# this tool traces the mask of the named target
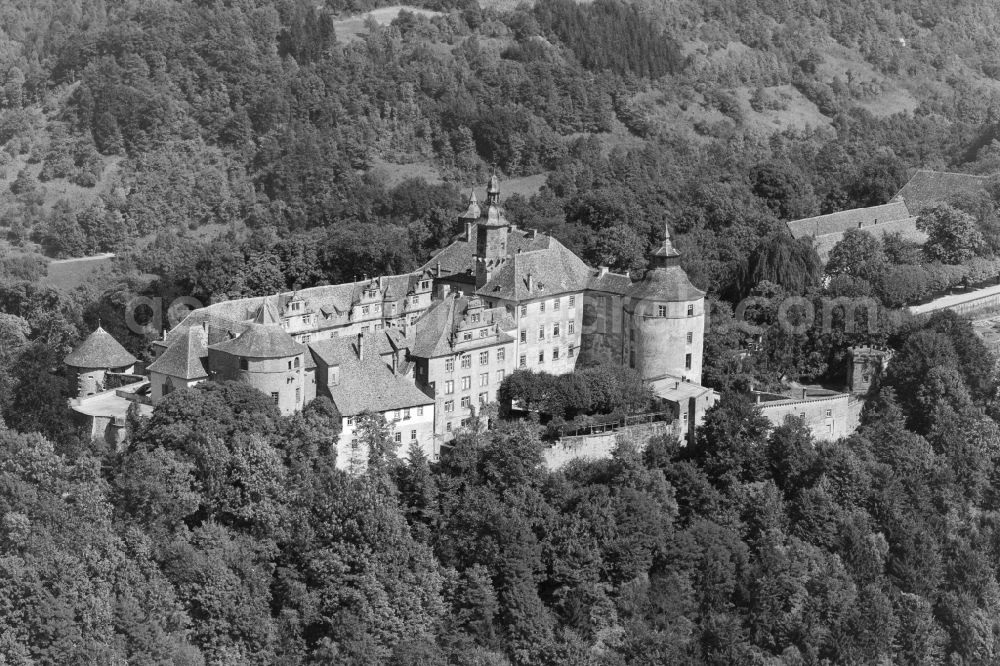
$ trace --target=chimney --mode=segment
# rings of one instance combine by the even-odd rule
[[[328,385],[333,386],[339,385],[340,373],[340,367],[338,363],[329,367],[328,381]]]
[[[436,264],[436,277],[441,277],[442,273],[441,268],[441,264],[439,260]]]
[[[599,266],[598,268],[599,272],[598,277],[603,277],[608,274],[609,270],[610,269],[606,266]]]
[[[473,224],[469,220],[465,224],[465,239],[468,243],[472,241],[472,228]]]
[[[802,388],[801,393],[801,397],[804,401],[807,397],[807,390],[806,388]]]
[[[527,290],[530,292],[534,290],[534,280],[533,275],[529,272],[527,275]]]
[[[357,333],[357,350],[359,362],[364,360],[364,338],[362,333]]]
[[[438,297],[443,300],[447,297],[450,291],[450,285],[446,284],[438,284]]]
[[[528,232],[528,237],[531,239],[535,239],[537,235],[537,229],[531,228]]]

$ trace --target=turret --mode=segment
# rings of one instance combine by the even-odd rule
[[[693,286],[680,265],[680,252],[674,247],[667,228],[664,244],[649,257],[650,268],[642,280],[633,284],[626,292],[624,302],[626,335],[625,340],[625,362],[648,380],[669,376],[697,383],[701,381],[702,361],[705,321],[704,293]]]
[[[107,372],[127,373],[132,371],[137,360],[123,346],[101,327],[100,322],[95,330],[65,358],[65,364],[77,372],[78,397],[82,398],[104,391],[105,376]]]
[[[500,192],[499,181],[495,173],[491,177],[487,186],[487,207],[485,215],[485,219],[481,219],[477,228],[476,247],[476,289],[481,288],[491,279],[493,274],[505,263],[508,255],[509,225],[503,214],[499,201]]]

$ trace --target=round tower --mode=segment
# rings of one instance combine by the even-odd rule
[[[96,394],[104,390],[106,372],[126,373],[132,371],[137,359],[98,324],[97,328],[64,359],[65,364],[76,372],[78,389],[77,397],[81,398]]]
[[[306,401],[306,378],[308,347],[298,343],[280,326],[253,322],[238,337],[208,346],[209,376],[216,381],[237,381],[249,384],[270,397],[283,415],[287,415],[302,410]]]
[[[639,372],[643,379],[651,380],[669,376],[700,384],[705,325],[705,310],[704,293],[693,286],[680,264],[680,254],[673,246],[668,229],[664,243],[650,258],[650,268],[642,280],[633,284],[627,291],[623,301],[625,332],[625,362]]]

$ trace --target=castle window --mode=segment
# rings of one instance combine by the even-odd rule
[[[825,412],[825,416],[828,418],[832,417],[832,409],[827,409]]]
[[[472,333],[468,331],[466,331],[463,335],[463,341],[467,341],[472,339]]]
[[[807,413],[803,412],[799,414],[799,418],[803,420],[805,420],[806,416],[806,414]]]
[[[445,394],[450,394],[454,393],[454,381],[450,380],[447,380],[445,384]]]
[[[525,368],[526,366],[526,355],[521,354],[519,358],[519,367],[521,368]]]
[[[444,403],[444,411],[447,412],[453,412],[454,410],[454,402],[453,400],[449,400]]]
[[[488,400],[488,394],[489,393],[485,392],[479,394],[479,405],[483,405],[487,404]]]
[[[687,332],[686,335],[686,343],[688,344],[692,344],[693,340],[693,332]]]
[[[471,405],[471,401],[470,396],[463,396],[461,399],[461,407],[466,409],[470,407]]]
[[[544,313],[545,311],[545,302],[543,301],[539,303],[539,311],[540,313]]]
[[[479,362],[481,365],[485,365],[489,363],[489,351],[484,351],[480,353]]]
[[[394,422],[400,420],[400,411],[398,410],[394,410],[392,414],[392,418]]]
[[[368,333],[370,330],[370,326],[366,325],[361,327],[361,332],[364,333]]]
[[[692,355],[689,353],[685,355],[685,369],[690,370],[692,367]]]
[[[411,430],[410,439],[411,441],[415,441],[417,438],[417,432],[414,428],[414,430]]]
[[[409,420],[411,417],[411,411],[408,407],[403,410],[403,420]]]
[[[522,329],[520,332],[520,342],[522,343],[526,343],[526,334],[527,336],[526,330]]]
[[[569,358],[573,358],[575,353],[575,349],[573,346],[569,346],[571,347],[568,347],[568,356]]]
[[[450,421],[446,423],[446,430],[447,432],[451,432],[452,430],[452,421],[451,423]]]
[[[445,370],[448,372],[453,372],[454,370],[454,359],[447,359],[445,365]]]
[[[629,359],[630,367],[635,368],[635,354],[634,350],[630,350],[629,355]]]
[[[429,287],[429,281],[425,281],[427,280],[421,282],[421,289],[428,289]]]
[[[309,324],[309,317],[307,316],[303,316],[302,319],[302,323],[305,324]]]
[[[575,333],[575,321],[569,321],[568,324],[568,332],[571,336]]]
[[[557,338],[560,334],[560,326],[559,322],[555,322],[553,325],[553,336]]]
[[[557,298],[553,300],[553,310],[555,311],[559,311],[560,309],[560,300],[561,299]]]
[[[575,308],[575,296],[571,295],[570,297],[569,295],[569,301],[568,305],[570,309]]]
[[[248,360],[245,358],[240,358],[239,361],[239,366],[241,370],[248,370]]]
[[[687,316],[693,316],[694,314],[694,308],[693,304],[688,304],[686,312]]]
[[[667,316],[667,307],[664,305],[658,305],[658,317],[662,318]]]
[[[505,371],[503,370],[498,370],[496,373],[496,379],[497,383],[501,383],[504,381],[505,375]]]
[[[466,354],[461,356],[461,368],[471,368],[471,355]]]
[[[298,404],[301,400],[301,390],[300,388],[296,388],[295,399]]]
[[[394,432],[394,440],[397,444],[401,443],[401,434],[400,432],[396,432],[395,434]]]
[[[416,415],[419,417],[422,417],[423,415],[423,406],[418,406]]]
[[[553,350],[552,356],[553,360],[558,360],[559,358],[559,347],[554,347]]]
[[[474,323],[478,323],[480,320],[480,314],[476,313],[478,314],[473,314],[471,317],[471,321]]]
[[[349,425],[353,425],[354,423],[354,419],[353,417],[349,417],[348,419],[347,417],[347,424]]]
[[[545,336],[545,329],[544,325],[543,325],[539,327],[538,336],[538,340],[544,340]]]
[[[362,309],[362,315],[366,315],[370,314],[370,307],[368,306],[363,306]]]
[[[487,337],[490,333],[490,329],[486,328],[482,328],[484,329],[480,329],[479,336],[480,338],[484,338]]]
[[[527,315],[527,305],[521,305],[520,308],[520,315],[523,317]]]
[[[471,386],[471,375],[462,377],[462,390],[468,390]]]
[[[543,364],[545,360],[544,355],[544,350],[540,350],[538,354],[538,362]]]
[[[295,357],[294,362],[294,366],[295,368],[299,368],[301,364],[300,361],[300,357]]]
[[[480,378],[480,386],[487,386],[488,384],[488,380],[489,374],[487,373],[481,373]]]
[[[272,400],[275,405],[279,404],[279,393],[277,392],[271,392],[271,396]]]
[[[505,359],[505,348],[501,348],[497,350],[497,360],[500,361],[504,361]]]
[[[289,360],[287,363],[288,370],[290,370],[293,368],[293,364],[292,360]]]

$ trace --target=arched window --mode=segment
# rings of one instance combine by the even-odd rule
[[[248,360],[245,358],[240,358],[239,363],[241,371],[242,370],[248,370]]]
[[[300,357],[295,357],[294,362],[294,366],[295,368],[299,368],[300,366]]]

